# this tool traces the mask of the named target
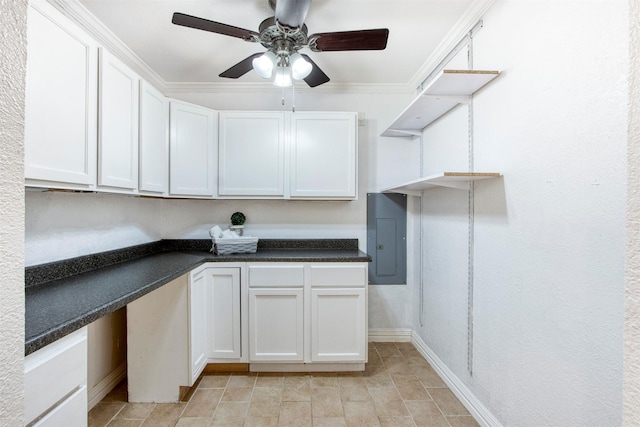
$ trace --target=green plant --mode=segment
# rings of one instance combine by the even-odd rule
[[[246,219],[245,215],[241,212],[236,212],[231,215],[231,224],[234,225],[242,225],[245,223]]]

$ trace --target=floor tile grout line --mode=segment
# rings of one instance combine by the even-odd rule
[[[127,403],[124,403],[120,409],[106,422],[105,427],[109,425],[115,419],[119,413],[123,410]]]

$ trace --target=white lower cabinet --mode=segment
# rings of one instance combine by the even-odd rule
[[[311,362],[359,361],[365,361],[367,336],[366,335],[366,303],[365,288],[352,288],[344,289],[321,288],[323,289],[311,289]]]
[[[261,361],[284,362],[304,362],[304,347],[303,288],[251,288],[249,292],[249,318],[250,353],[249,358],[251,362]]]
[[[25,359],[24,377],[25,425],[32,426],[87,426],[87,328],[84,327],[29,355]]]
[[[367,263],[248,263],[249,287],[249,360],[252,370],[259,370],[261,363],[298,363],[302,364],[325,363],[359,363],[363,369],[367,358]],[[307,365],[312,370],[314,365]]]
[[[202,372],[207,362],[207,335],[206,324],[207,320],[206,281],[205,270],[200,268],[191,272],[189,284],[189,332],[190,336],[189,355],[189,374],[190,382],[194,383]]]
[[[214,267],[205,269],[205,284],[206,288],[205,297],[206,304],[207,356],[209,360],[221,359],[223,360],[241,358],[240,301],[240,268],[226,268]]]
[[[223,267],[213,266],[207,264],[191,272],[189,287],[190,370],[189,374],[192,382],[196,380],[208,363],[240,362],[243,356],[242,347],[242,332],[241,313],[242,309],[241,296],[241,266],[236,265]]]

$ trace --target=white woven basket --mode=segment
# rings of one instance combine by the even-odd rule
[[[240,237],[238,238],[213,238],[213,245],[212,252],[217,255],[224,255],[238,253],[256,253],[257,249],[258,237]]]

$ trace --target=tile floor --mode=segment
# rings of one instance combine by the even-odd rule
[[[300,374],[243,373],[204,375],[186,401],[174,404],[126,403],[126,382],[119,385],[89,412],[89,427],[111,427],[260,426],[444,426],[453,427],[478,425],[418,351],[409,343],[369,343],[369,361],[363,373],[322,373]]]

